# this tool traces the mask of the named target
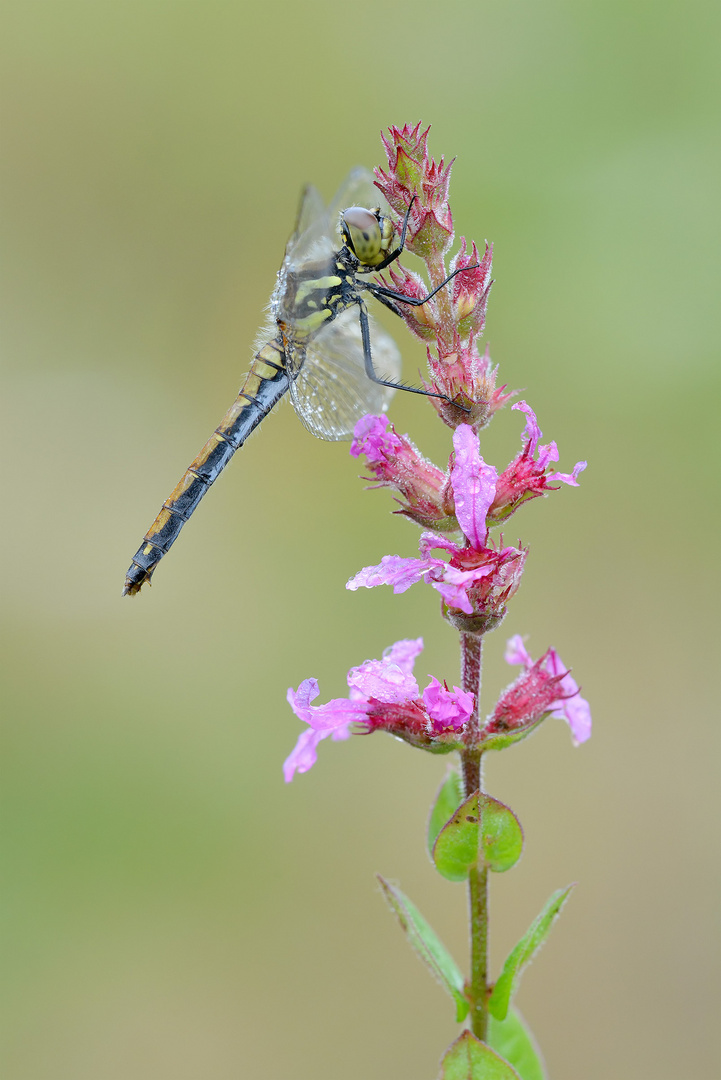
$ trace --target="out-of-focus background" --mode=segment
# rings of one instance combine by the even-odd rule
[[[383,161],[377,132],[391,123],[430,121],[433,155],[456,156],[451,194],[458,233],[497,245],[487,336],[503,382],[521,389],[561,453],[561,469],[588,458],[580,486],[527,506],[509,530],[532,547],[524,583],[504,626],[487,644],[486,711],[512,675],[501,660],[506,636],[525,633],[535,655],[555,644],[594,707],[594,739],[576,750],[559,721],[488,765],[489,790],[516,809],[527,831],[520,866],[492,883],[494,970],[553,889],[580,882],[548,946],[526,975],[518,1002],[544,1048],[552,1080],[709,1080],[718,1074],[711,845],[716,788],[711,585],[718,530],[711,508],[710,462],[718,432],[715,221],[710,138],[716,5],[571,0],[347,5],[164,0],[8,0],[3,7],[3,323],[2,884],[4,920],[2,1075],[10,1080],[203,1080],[428,1077],[456,1031],[450,1003],[413,956],[375,886],[375,870],[400,882],[465,965],[465,890],[437,878],[423,851],[425,813],[446,764],[381,736],[322,746],[316,770],[285,787],[280,767],[301,729],[285,703],[286,687],[315,674],[325,699],[343,693],[345,671],[404,635],[426,638],[417,673],[458,681],[457,641],[430,590],[345,592],[346,578],[385,553],[413,554],[418,530],[391,515],[389,494],[364,491],[346,445],[315,442],[284,405],[236,457],[140,598],[120,600],[124,571],[159,506],[235,396],[306,180],[330,196],[351,166]],[[425,403],[406,394],[391,407],[396,425],[443,465],[450,437]],[[521,416],[504,410],[483,439],[484,456],[502,468],[520,446]],[[409,380],[423,367],[424,350],[397,326]]]

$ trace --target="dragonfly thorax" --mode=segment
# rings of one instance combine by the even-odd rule
[[[388,253],[394,233],[394,226],[390,218],[382,216],[379,207],[371,210],[361,207],[350,207],[340,214],[340,229],[344,243],[362,265],[371,267],[381,262]]]

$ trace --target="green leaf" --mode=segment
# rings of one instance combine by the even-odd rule
[[[510,1002],[517,989],[522,972],[544,942],[555,920],[574,886],[571,885],[564,890],[558,890],[552,894],[543,909],[506,959],[502,973],[495,985],[489,1000],[489,1011],[498,1020],[503,1021],[507,1014]]]
[[[438,792],[429,818],[427,836],[427,844],[429,853],[433,859],[433,846],[443,826],[459,807],[463,800],[463,789],[460,774],[455,770],[450,769]]]
[[[433,974],[449,992],[456,1002],[456,1019],[459,1023],[464,1020],[469,1010],[469,1003],[465,996],[463,975],[444,945],[410,900],[397,887],[390,885],[382,876],[377,875],[387,902],[396,915],[411,945]]]
[[[501,1022],[490,1015],[487,1038],[488,1044],[515,1068],[522,1080],[547,1080],[547,1075],[540,1051],[520,1014],[512,1007],[505,1020]]]
[[[442,828],[433,846],[432,855],[437,870],[450,881],[464,881],[468,876],[469,870],[479,864],[479,842],[480,838],[479,821],[479,795],[475,792],[464,801]]]
[[[511,868],[520,858],[523,847],[523,832],[516,816],[509,808],[499,801],[484,795],[481,799],[483,844],[485,865],[494,872],[503,872]]]
[[[450,881],[461,881],[466,879],[471,868],[482,864],[497,872],[502,872],[513,866],[520,856],[523,844],[523,833],[516,817],[508,807],[487,795],[479,795],[478,791],[466,799],[441,829],[433,847],[432,856],[439,872]],[[479,830],[479,819],[483,823]],[[478,851],[482,847],[482,857]]]
[[[442,1059],[439,1080],[520,1080],[519,1073],[486,1044],[477,1039],[468,1031],[464,1031],[461,1035],[451,1046]]]

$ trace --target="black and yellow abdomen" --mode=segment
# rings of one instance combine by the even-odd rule
[[[151,576],[158,563],[174,542],[184,525],[214,481],[255,428],[288,390],[289,382],[282,342],[277,339],[265,344],[254,357],[248,374],[236,399],[210,438],[192,462],[164,504],[135,555],[127,572],[123,595],[135,595]]]

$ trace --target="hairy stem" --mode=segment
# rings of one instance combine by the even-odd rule
[[[469,875],[470,943],[470,964],[471,1030],[478,1039],[486,1040],[488,1017],[487,1007],[488,983],[488,872],[486,867],[476,866]],[[461,633],[461,672],[463,689],[475,694],[475,707],[466,729],[466,747],[462,753],[462,759],[465,793],[466,797],[482,789],[481,753],[479,748],[480,730],[480,699],[482,668],[482,635]]]

